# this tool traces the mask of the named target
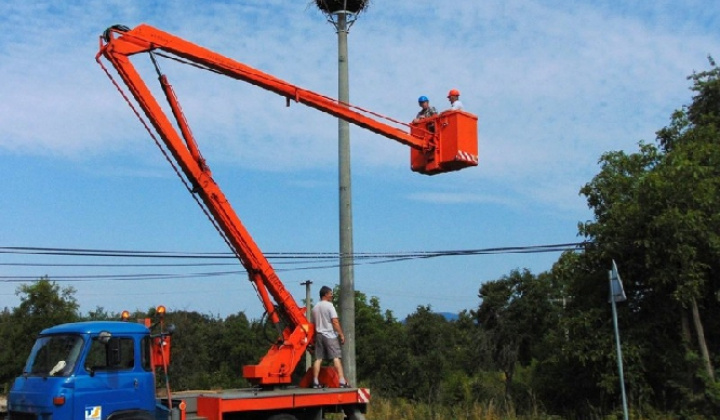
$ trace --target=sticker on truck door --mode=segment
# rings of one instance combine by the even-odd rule
[[[102,418],[102,413],[101,415],[102,410],[101,406],[86,406],[85,409],[85,420],[97,420]]]

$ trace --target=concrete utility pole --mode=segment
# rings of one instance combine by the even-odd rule
[[[306,289],[306,296],[305,300],[306,310],[306,317],[309,321],[314,322],[311,320],[312,314],[311,286],[312,282],[311,280],[307,280],[300,285],[305,285]],[[306,351],[306,370],[309,370],[312,366],[312,356],[309,351]]]
[[[351,170],[349,124],[346,120],[338,119],[339,199],[340,294],[340,319],[345,336],[345,344],[343,348],[343,369],[347,380],[353,385],[357,385],[356,368],[354,275]],[[326,16],[328,20],[336,29],[338,40],[338,100],[343,103],[349,103],[349,71],[347,35],[358,14],[367,7],[368,0],[315,0],[316,5]]]
[[[340,314],[346,339],[344,347],[343,366],[347,380],[356,386],[355,315],[354,284],[354,261],[351,175],[349,122],[339,119],[338,124],[339,194],[339,220],[340,228],[339,233],[340,255]],[[341,102],[349,103],[349,77],[347,36],[348,32],[347,13],[337,13],[338,55],[338,98]]]

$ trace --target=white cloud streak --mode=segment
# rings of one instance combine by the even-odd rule
[[[718,40],[718,9],[690,1],[673,8],[662,4],[620,8],[609,3],[571,2],[560,7],[539,2],[456,2],[452,5],[398,1],[391,6],[377,1],[356,23],[350,33],[351,97],[355,104],[398,118],[410,119],[414,112],[413,99],[420,94],[429,95],[437,107],[444,108],[447,88],[460,87],[466,106],[480,116],[481,168],[476,175],[491,182],[516,183],[518,193],[541,177],[545,185],[570,181],[578,186],[594,174],[597,157],[608,149],[632,149],[638,140],[647,139],[666,122],[670,112],[688,100],[686,74],[702,67]],[[99,34],[111,23],[149,23],[299,85],[333,96],[336,87],[334,30],[311,4],[288,6],[286,2],[249,1],[232,4],[221,2],[91,2],[95,7],[79,3],[22,2],[14,0],[1,7],[7,29],[0,37],[2,96],[0,107],[0,148],[19,153],[66,156],[75,158],[134,148],[144,135],[93,62]],[[192,69],[171,74],[194,130],[208,155],[257,169],[292,170],[333,166],[334,160],[334,119],[299,105],[285,110],[284,100],[260,89]],[[407,165],[398,146],[356,129],[356,162],[370,167]]]

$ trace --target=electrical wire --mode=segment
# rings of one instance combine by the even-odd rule
[[[200,260],[207,259],[214,260],[221,259],[236,260],[232,263],[199,262],[189,263],[53,263],[24,263],[2,262],[0,266],[29,267],[59,267],[110,268],[156,268],[226,266],[237,266],[236,256],[231,252],[223,253],[215,252],[205,253],[128,250],[111,250],[76,248],[16,247],[0,247],[0,254],[100,258],[158,258]],[[421,259],[506,254],[521,254],[578,251],[584,248],[585,242],[509,247],[498,247],[478,249],[425,251],[385,252],[362,252],[354,254],[353,265],[367,265],[386,264]],[[58,275],[48,276],[59,282],[118,281],[141,281],[198,278],[211,278],[246,274],[246,270],[227,270],[190,273],[144,273],[122,274]],[[267,252],[266,256],[275,266],[294,265],[288,268],[275,268],[279,272],[339,268],[338,260],[341,253],[333,252]],[[37,276],[0,275],[0,282],[24,282],[37,280]]]

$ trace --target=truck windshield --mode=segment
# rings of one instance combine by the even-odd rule
[[[26,365],[24,373],[29,375],[40,376],[68,376],[73,372],[75,365],[83,347],[84,341],[82,337],[78,335],[52,335],[38,338],[35,343]]]

